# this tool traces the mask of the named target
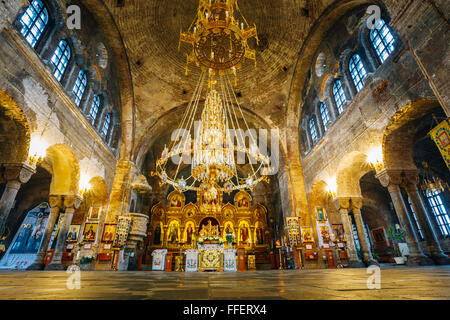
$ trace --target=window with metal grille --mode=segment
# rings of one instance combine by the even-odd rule
[[[32,47],[36,47],[39,40],[42,36],[48,24],[49,20],[48,10],[42,1],[38,0],[33,0],[29,6],[25,10],[23,14],[21,15],[19,20],[22,26],[21,33],[26,40]]]
[[[107,114],[105,117],[105,118],[102,129],[102,133],[103,137],[106,137],[107,136],[110,124],[110,114]]]
[[[395,39],[388,26],[383,19],[379,19],[376,23],[374,28],[370,31],[370,39],[380,61],[382,64],[391,54],[395,50],[394,42],[395,44]]]
[[[80,104],[87,85],[87,78],[85,72],[81,70],[78,75],[77,79],[75,83],[72,91],[75,96],[75,103],[78,107]]]
[[[366,78],[367,74],[366,70],[363,64],[359,55],[358,54],[354,54],[351,58],[349,63],[349,67],[350,75],[351,77],[357,92],[361,91],[361,90],[364,86],[364,79]]]
[[[54,68],[53,74],[58,81],[62,81],[61,80],[66,70],[71,57],[71,53],[70,48],[67,41],[63,40],[61,40],[58,45],[51,59],[51,62]]]
[[[334,83],[333,88],[333,94],[337,109],[339,114],[341,114],[343,111],[343,107],[346,100],[345,94],[340,80],[336,80]]]
[[[322,102],[320,106],[320,112],[323,125],[325,130],[327,130],[327,126],[330,121],[329,113],[328,108],[326,102]]]
[[[96,118],[100,107],[100,97],[97,95],[95,95],[91,106],[90,112],[89,114],[92,120],[91,121],[92,125],[96,124],[95,123]]]
[[[447,209],[444,204],[440,195],[436,190],[432,193],[427,190],[426,192],[426,196],[438,225],[439,229],[443,236],[450,236],[450,218]]]
[[[310,128],[310,132],[313,143],[316,143],[318,140],[318,136],[315,122],[314,118],[311,118],[309,124]]]

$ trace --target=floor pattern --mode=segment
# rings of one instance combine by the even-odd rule
[[[368,289],[367,279],[374,274],[367,273],[367,269],[284,270],[257,271],[238,273],[192,273],[170,272],[136,271],[113,272],[99,271],[81,271],[79,275],[80,288],[76,289],[77,275],[61,271],[0,271],[0,299],[48,299],[52,300],[81,299],[95,300],[112,299],[248,299],[256,300],[271,299],[311,299],[315,300],[338,299],[372,299],[376,300],[391,299],[450,299],[450,266],[446,267],[402,267],[382,268],[380,272],[380,281],[381,289]]]

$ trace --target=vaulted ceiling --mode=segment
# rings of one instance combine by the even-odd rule
[[[183,43],[178,51],[180,30],[185,30],[191,23],[195,17],[198,0],[169,1],[153,0],[144,0],[122,1],[124,6],[118,6],[118,0],[106,0],[105,2],[121,34],[130,65],[136,108],[136,136],[139,137],[162,115],[173,108],[182,106],[188,103],[200,72],[195,66],[191,66],[192,72],[188,76],[184,75],[186,55],[191,48]],[[257,70],[251,61],[245,62],[239,73],[239,82],[236,91],[242,94],[240,101],[244,107],[255,112],[265,120],[269,125],[279,127],[283,124],[292,75],[300,48],[311,26],[320,14],[332,1],[282,0],[240,0],[239,4],[241,11],[249,23],[256,25],[261,42],[257,48]]]

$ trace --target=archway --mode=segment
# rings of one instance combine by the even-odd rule
[[[450,184],[450,173],[437,147],[428,134],[438,123],[447,118],[444,111],[439,104],[436,99],[424,98],[410,102],[398,110],[391,119],[385,131],[383,141],[383,153],[386,170],[393,175],[397,172],[403,202],[408,211],[411,234],[420,244],[421,251],[433,259],[436,264],[448,263],[448,259],[444,257],[444,252],[450,251],[450,241],[448,237],[450,230],[448,208],[450,208],[450,194],[448,188],[435,188],[426,181],[439,181]]]
[[[367,172],[372,170],[367,162],[367,155],[361,152],[357,151],[353,151],[346,154],[342,159],[339,164],[337,173],[336,177],[337,189],[337,198],[361,198],[361,191],[359,182],[361,177]]]

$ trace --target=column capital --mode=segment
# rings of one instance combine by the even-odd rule
[[[62,208],[63,206],[63,197],[60,195],[49,195],[49,204],[51,208],[58,207],[58,208]]]
[[[344,197],[337,197],[333,199],[334,204],[337,210],[344,209],[349,209],[350,207],[350,198]]]
[[[361,209],[363,204],[363,200],[362,197],[352,197],[351,200],[351,209],[354,210],[359,210]]]
[[[73,207],[75,209],[79,208],[80,205],[83,199],[78,195],[75,195],[71,196],[64,196],[64,207],[67,208]]]
[[[419,170],[410,170],[404,172],[404,177],[403,184],[405,187],[409,187],[418,185],[420,181],[419,178]]]
[[[334,204],[336,208],[336,209],[340,210],[341,209],[346,209],[350,210],[354,208],[361,208],[362,206],[362,197],[338,197],[334,199]]]
[[[7,163],[2,165],[5,167],[4,176],[5,180],[8,181],[16,180],[17,181],[21,184],[27,183],[33,174],[36,173],[36,168],[26,163]]]
[[[383,187],[387,187],[393,184],[396,185],[400,185],[402,182],[402,170],[392,170],[384,169],[377,173],[375,176],[380,182]]]

